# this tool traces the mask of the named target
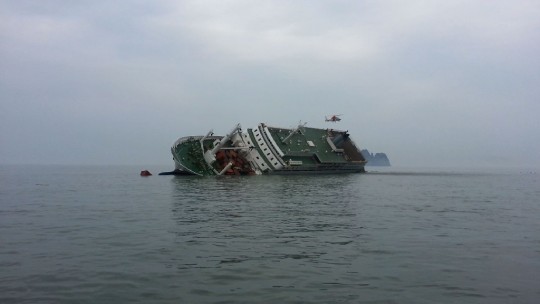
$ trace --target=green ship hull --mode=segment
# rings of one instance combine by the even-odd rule
[[[187,174],[203,176],[222,175],[296,174],[341,173],[358,173],[365,172],[364,168],[366,161],[359,150],[346,131],[305,127],[301,125],[294,129],[274,127],[261,123],[257,127],[243,131],[238,123],[226,136],[214,136],[211,131],[205,136],[192,136],[179,138],[173,145],[171,150],[175,164],[175,171]]]

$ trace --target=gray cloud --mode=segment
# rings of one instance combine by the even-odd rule
[[[249,128],[259,122],[291,126],[302,120],[324,128],[323,115],[343,112],[341,128],[348,129],[359,144],[372,150],[387,152],[395,165],[499,165],[538,165],[540,126],[538,122],[540,87],[540,20],[540,5],[535,1],[417,1],[261,1],[117,1],[113,2],[17,1],[0,3],[0,162],[7,163],[169,164],[169,145],[179,136],[204,133],[211,128],[225,132],[237,121]]]

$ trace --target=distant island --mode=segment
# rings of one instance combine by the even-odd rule
[[[371,153],[366,149],[362,149],[361,152],[367,162],[366,166],[391,166],[390,162],[386,154],[384,153],[374,153],[376,154]]]

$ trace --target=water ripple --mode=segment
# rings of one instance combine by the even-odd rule
[[[126,303],[471,303],[534,303],[540,296],[536,283],[540,272],[540,236],[540,208],[537,202],[539,180],[530,175],[428,172],[397,172],[334,176],[271,176],[230,178],[156,177],[143,179],[126,168],[91,168],[86,171],[58,168],[56,173],[44,175],[24,175],[5,170],[0,189],[0,302],[4,303]]]

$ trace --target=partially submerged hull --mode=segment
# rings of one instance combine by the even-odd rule
[[[354,173],[365,172],[364,168],[366,161],[359,150],[346,131],[327,129],[312,128],[301,125],[294,129],[272,127],[262,123],[256,127],[243,132],[239,124],[234,127],[228,135],[215,137],[211,131],[205,136],[192,136],[179,138],[171,148],[176,170],[189,174],[202,176],[221,175],[297,174],[338,173]]]

